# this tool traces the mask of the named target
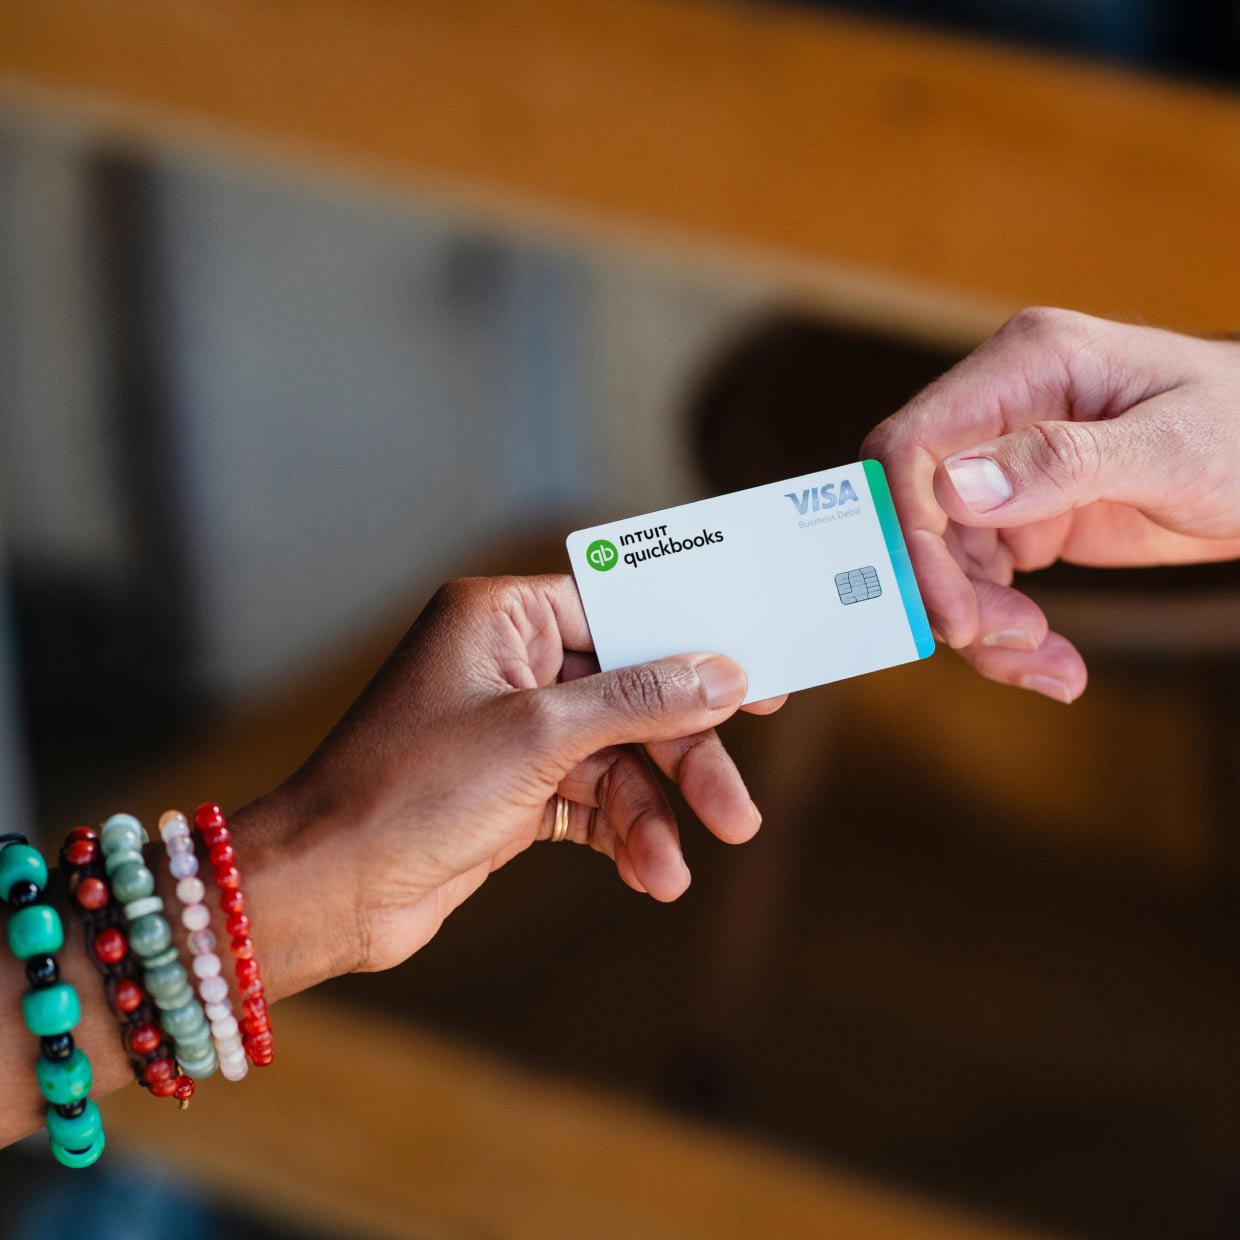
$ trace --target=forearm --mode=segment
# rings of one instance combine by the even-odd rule
[[[315,824],[303,820],[290,796],[278,791],[232,816],[230,820],[257,951],[269,1004],[352,967],[356,942],[350,910],[351,897],[334,854],[335,845]],[[86,953],[81,913],[71,902],[62,870],[52,870],[45,898],[56,906],[64,926],[65,944],[57,956],[61,978],[76,987],[83,1015],[72,1036],[90,1060],[93,1072],[92,1098],[98,1099],[136,1080],[122,1043],[119,1022],[106,1003],[103,979]],[[0,954],[0,1147],[42,1127],[46,1108],[34,1079],[39,1043],[23,1024],[20,1001],[28,986],[23,965],[2,946]],[[190,956],[164,848],[150,822],[147,830],[156,839],[144,850],[177,945],[187,966]],[[214,930],[223,939],[223,917],[199,837],[199,855]],[[209,1087],[226,1088],[228,1083],[214,1080]]]

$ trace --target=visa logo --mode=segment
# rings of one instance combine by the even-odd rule
[[[838,495],[835,483],[828,483],[821,486],[808,488],[799,494],[787,493],[786,497],[792,501],[801,517],[812,511],[828,510],[845,503],[858,502],[859,498],[854,488],[847,479],[839,484]]]

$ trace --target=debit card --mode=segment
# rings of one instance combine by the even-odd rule
[[[566,543],[601,668],[607,670],[679,653],[720,652],[738,661],[748,673],[747,703],[928,657],[934,642],[881,464],[869,460],[575,531]]]

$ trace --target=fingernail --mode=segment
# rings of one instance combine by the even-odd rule
[[[723,657],[715,656],[698,663],[696,669],[702,685],[707,706],[713,710],[739,704],[745,693],[747,681],[744,671],[733,661]]]
[[[951,482],[961,500],[972,512],[980,514],[993,510],[1008,500],[1012,494],[1011,484],[1002,470],[992,459],[984,457],[967,457],[947,462],[946,469]]]
[[[1065,681],[1058,678],[1041,675],[1030,675],[1023,678],[1020,683],[1022,687],[1071,705],[1073,699],[1068,686]]]
[[[751,801],[751,809],[756,823],[759,828],[763,820],[762,815],[755,803]]]
[[[982,645],[1031,650],[1038,648],[1038,643],[1029,629],[1022,627],[1016,627],[988,633],[982,639]]]

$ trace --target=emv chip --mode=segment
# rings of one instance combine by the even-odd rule
[[[834,580],[841,602],[848,605],[879,598],[882,594],[882,588],[879,582],[877,571],[874,566],[867,566],[836,574]]]

